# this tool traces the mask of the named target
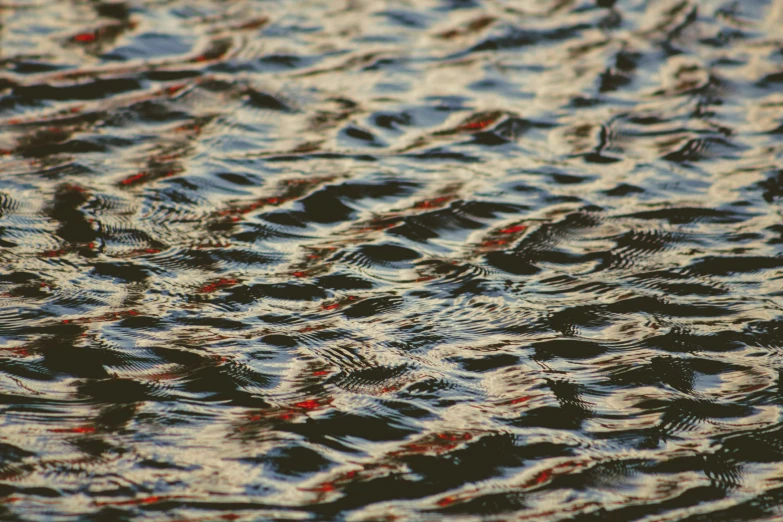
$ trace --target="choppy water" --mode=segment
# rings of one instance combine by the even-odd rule
[[[157,0],[124,2],[5,0],[0,5],[0,489],[0,520],[255,520],[262,519],[439,520],[447,516],[527,520],[770,520],[783,518],[783,169],[783,1],[375,0]]]

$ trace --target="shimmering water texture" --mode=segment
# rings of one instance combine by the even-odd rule
[[[783,508],[783,1],[550,0],[234,0],[0,0],[0,520],[109,520],[194,521],[286,519],[353,520],[782,520]]]

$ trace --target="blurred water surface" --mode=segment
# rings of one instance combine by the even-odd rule
[[[501,0],[128,0],[1,0],[0,16],[0,520],[441,520],[444,516],[529,520],[771,520],[783,517],[783,220],[783,1]]]

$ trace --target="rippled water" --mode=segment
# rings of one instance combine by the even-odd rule
[[[126,2],[6,0],[0,6],[0,507],[1,520],[256,520],[261,519],[438,520],[448,516],[527,520],[770,520],[783,518],[783,169],[783,1],[441,0],[155,0]]]

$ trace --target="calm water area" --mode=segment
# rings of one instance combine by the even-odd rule
[[[783,0],[0,0],[0,521],[242,521],[269,520],[421,521],[468,520],[693,522],[783,520]]]

